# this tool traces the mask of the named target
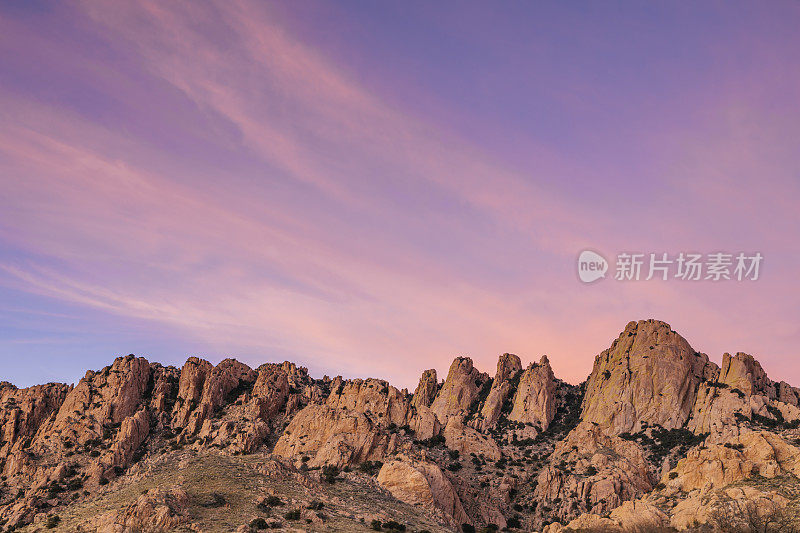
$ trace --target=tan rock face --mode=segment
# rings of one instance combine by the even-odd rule
[[[696,433],[723,433],[729,436],[737,436],[740,430],[736,413],[750,419],[753,413],[770,416],[766,406],[768,402],[766,397],[757,395],[753,396],[746,396],[735,389],[721,387],[711,382],[700,385],[692,414],[687,426],[691,430]]]
[[[150,414],[145,410],[141,410],[123,421],[110,452],[107,465],[124,468],[128,467],[135,452],[144,442],[149,434],[150,424]]]
[[[212,370],[203,384],[202,392],[197,408],[190,412],[186,424],[186,432],[190,434],[196,433],[202,427],[202,423],[212,415],[215,410],[226,403],[226,397],[233,391],[239,387],[252,385],[257,380],[257,373],[244,364],[232,359],[225,359]]]
[[[273,364],[259,366],[258,376],[253,387],[251,400],[249,408],[251,415],[263,419],[269,419],[285,408],[289,395],[290,390],[289,375],[282,365]]]
[[[538,364],[531,364],[522,375],[513,402],[513,407],[508,418],[513,421],[538,425],[542,430],[546,430],[553,419],[556,411],[557,401],[555,377],[547,357],[543,356]]]
[[[497,371],[492,383],[490,390],[481,410],[481,428],[484,432],[495,426],[502,413],[502,410],[506,401],[513,392],[515,388],[514,379],[521,370],[521,362],[518,356],[506,353],[500,356],[497,366]]]
[[[669,517],[657,507],[649,503],[638,500],[636,501],[627,501],[612,511],[607,518],[591,513],[582,515],[568,523],[567,529],[577,531],[600,531],[612,533],[617,533],[639,531],[658,531],[666,527],[669,523]]]
[[[437,373],[435,369],[424,370],[417,387],[413,395],[412,404],[415,408],[424,407],[430,407],[435,397],[438,390],[438,386]]]
[[[418,439],[429,439],[441,432],[442,428],[441,424],[435,414],[427,407],[420,405],[412,416],[409,424]]]
[[[381,460],[393,450],[393,438],[381,431],[377,423],[365,414],[347,409],[336,409],[329,406],[312,404],[297,413],[276,444],[273,453],[278,456],[288,458],[310,457],[309,466],[313,467],[318,466],[333,465],[339,467],[351,466],[367,460]]]
[[[52,431],[70,436],[80,442],[102,435],[102,422],[120,423],[138,409],[151,378],[150,364],[144,359],[131,356],[117,358],[112,365],[99,372],[89,372],[67,396],[56,417]]]
[[[184,364],[180,373],[179,389],[177,402],[175,406],[174,423],[176,427],[182,427],[186,426],[190,414],[197,406],[202,396],[205,384],[213,369],[213,365],[207,361],[194,357],[190,357]]]
[[[668,487],[687,492],[697,489],[709,490],[726,486],[757,474],[766,478],[789,474],[795,476],[800,475],[800,449],[788,443],[778,435],[764,431],[750,431],[742,433],[739,437],[717,444],[707,444],[705,448],[699,447],[693,448],[662,481]]]
[[[494,461],[500,459],[502,453],[495,441],[472,428],[464,425],[460,418],[456,417],[451,417],[448,421],[444,429],[443,434],[446,444],[449,449],[459,451],[462,456],[468,456],[473,453],[477,455],[482,455]]]
[[[690,345],[667,324],[653,320],[630,322],[610,348],[598,355],[588,381],[583,404],[583,420],[597,423],[613,434],[640,430],[642,422],[671,429],[681,427],[689,417],[694,403],[698,386],[701,381],[715,372],[716,366],[708,362],[707,356],[695,352]]]
[[[557,516],[569,520],[584,512],[602,514],[652,489],[652,481],[643,449],[636,443],[605,434],[601,428],[590,423],[583,422],[568,434],[566,439],[557,444],[546,466],[537,477],[536,496],[540,501],[547,502]]]
[[[349,466],[368,460],[379,460],[396,450],[396,436],[387,430],[391,427],[399,427],[408,424],[411,413],[411,402],[408,395],[383,381],[374,379],[344,381],[340,379],[333,381],[331,392],[324,405],[310,404],[295,415],[275,446],[274,454],[292,459],[304,455],[310,456],[309,466],[334,465],[340,467]]]
[[[357,412],[374,414],[382,425],[388,425],[392,423],[401,426],[407,424],[410,407],[410,399],[394,387],[389,385],[386,381],[374,379],[356,379],[345,382],[336,390],[332,391],[326,402],[328,406],[338,409],[346,409]]]
[[[489,379],[487,375],[474,368],[472,360],[465,357],[459,357],[453,361],[444,384],[431,405],[431,409],[441,423],[445,425],[451,416],[462,416],[466,414],[473,402],[478,396],[481,386]]]
[[[139,497],[136,501],[120,511],[111,511],[101,515],[94,520],[92,525],[97,533],[157,533],[173,531],[186,521],[188,498],[185,492],[180,489],[165,490],[161,489],[153,489]]]
[[[772,399],[777,398],[777,386],[770,380],[758,361],[751,356],[741,352],[732,357],[728,352],[723,355],[722,365],[719,377],[719,381],[728,385],[733,389],[738,389],[746,395],[757,394],[765,396]]]
[[[10,451],[20,441],[34,436],[42,425],[59,410],[70,390],[70,386],[54,383],[19,389],[8,383],[2,383],[0,387],[0,443],[0,456]]]
[[[458,495],[449,479],[435,463],[420,461],[416,461],[404,456],[400,456],[397,460],[390,461],[383,465],[377,477],[378,483],[389,491],[395,498],[412,505],[419,505],[438,508],[449,518],[453,524],[460,524],[470,521],[464,510]]]

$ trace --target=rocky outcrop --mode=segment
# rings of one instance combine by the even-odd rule
[[[483,456],[494,461],[498,460],[502,456],[502,452],[494,440],[472,428],[464,425],[460,418],[456,417],[451,417],[448,421],[444,429],[443,434],[446,444],[449,449],[458,451],[461,455],[468,456],[474,454],[479,456]]]
[[[461,502],[450,480],[435,463],[420,461],[415,461],[405,456],[400,457],[383,465],[377,477],[378,483],[390,492],[395,498],[412,505],[419,505],[433,507],[442,511],[454,525],[471,522],[464,510]]]
[[[209,362],[195,357],[190,357],[181,368],[178,395],[173,419],[175,427],[182,428],[187,424],[190,414],[197,406],[202,396],[205,384],[213,369],[213,365]]]
[[[666,323],[653,320],[630,322],[609,348],[596,357],[593,369],[586,386],[582,416],[584,421],[597,423],[612,434],[641,430],[642,424],[657,425],[668,429],[679,428],[688,420],[694,404],[699,384],[716,373],[717,367],[709,362],[707,356],[694,351],[691,346]]]
[[[378,423],[366,414],[346,409],[336,409],[326,405],[310,405],[297,413],[276,444],[273,452],[278,456],[287,458],[310,457],[308,467],[331,465],[341,467],[354,465],[367,460],[382,460],[386,454],[394,451],[396,442],[395,437],[382,431]]]
[[[150,425],[150,414],[145,410],[141,410],[126,419],[122,422],[120,429],[112,446],[102,463],[111,468],[116,467],[122,469],[127,468],[130,464],[135,453],[145,441],[149,433]]]
[[[564,520],[572,519],[582,512],[603,514],[619,506],[625,501],[634,499],[652,488],[653,482],[642,447],[636,443],[606,434],[600,427],[592,423],[583,422],[570,433],[565,440],[559,442],[549,459],[548,464],[537,477],[535,496],[539,501],[548,502],[555,515]]]
[[[84,444],[90,440],[103,437],[106,424],[118,424],[138,410],[144,395],[151,385],[151,368],[147,360],[130,355],[116,359],[112,365],[98,372],[89,371],[86,375],[67,396],[58,412],[50,431],[56,433],[69,442]]]
[[[764,431],[749,431],[742,433],[739,437],[715,444],[709,443],[702,447],[693,448],[662,481],[668,488],[673,488],[687,493],[697,489],[709,490],[726,486],[755,475],[769,479],[784,475],[800,476],[800,449],[788,443],[778,435]]]
[[[326,402],[327,405],[336,409],[346,409],[351,411],[373,415],[380,425],[394,424],[400,426],[405,425],[408,420],[410,403],[408,395],[389,385],[386,381],[374,379],[357,379],[344,382],[331,393]]]
[[[165,490],[161,489],[153,489],[138,497],[136,501],[122,509],[105,513],[93,520],[91,526],[96,533],[159,533],[173,531],[187,520],[188,496],[182,489]]]
[[[669,517],[656,506],[642,501],[627,501],[613,510],[605,517],[592,513],[585,514],[569,522],[565,528],[558,524],[545,529],[548,533],[559,533],[565,531],[585,531],[615,533],[619,533],[643,531],[660,531],[669,524]]]
[[[248,366],[233,359],[225,359],[208,374],[204,373],[207,367],[201,364],[190,369],[189,383],[191,395],[195,398],[197,391],[196,387],[198,383],[197,376],[207,375],[206,379],[202,380],[202,392],[199,397],[199,404],[192,410],[193,402],[189,400],[189,409],[185,417],[186,422],[184,430],[188,434],[193,434],[199,431],[204,421],[212,415],[215,410],[223,406],[228,395],[240,388],[253,386],[258,374]],[[183,386],[183,377],[180,382]],[[180,425],[180,420],[175,421]]]
[[[500,356],[497,365],[497,370],[487,397],[484,402],[481,412],[481,430],[486,431],[495,426],[502,413],[507,400],[516,388],[516,383],[518,374],[521,370],[521,362],[519,357],[513,354],[506,353]]]
[[[557,399],[555,378],[547,356],[542,356],[538,364],[532,364],[525,370],[520,379],[516,393],[513,400],[513,406],[509,415],[509,420],[528,424],[538,425],[541,430],[547,430],[555,414]]]
[[[478,398],[479,392],[484,383],[489,379],[487,375],[478,371],[470,358],[458,357],[452,363],[445,381],[431,405],[431,410],[442,424],[446,424],[449,418],[453,416],[463,416],[467,414],[474,401]]]
[[[426,407],[430,407],[436,395],[438,388],[437,373],[435,369],[424,370],[417,387],[413,395],[412,404],[415,408]]]
[[[252,416],[263,419],[271,419],[285,408],[290,392],[289,373],[286,368],[286,364],[269,364],[259,367],[257,377],[252,390],[252,398],[249,405],[249,411]]]
[[[742,391],[746,395],[758,394],[773,399],[777,398],[777,385],[770,380],[758,361],[748,354],[739,352],[734,356],[724,353],[718,381],[727,385],[733,389]]]
[[[27,438],[32,438],[38,431],[40,427],[58,411],[72,388],[67,385],[55,383],[35,386],[23,389],[19,389],[8,383],[3,382],[0,386],[0,456],[10,452],[16,444]]]

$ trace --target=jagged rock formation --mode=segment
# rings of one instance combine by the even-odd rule
[[[538,364],[531,364],[522,375],[513,402],[513,407],[509,416],[509,420],[523,423],[536,425],[543,430],[547,430],[555,415],[557,399],[556,394],[556,381],[547,356],[543,356]]]
[[[515,355],[506,353],[501,356],[498,361],[496,374],[493,380],[487,397],[480,412],[482,418],[481,423],[481,429],[485,431],[495,426],[502,413],[503,406],[509,397],[514,387],[511,381],[518,377],[517,375],[521,370],[521,362],[519,357]]]
[[[76,385],[50,384],[22,389],[0,382],[0,528],[58,526],[60,511],[82,508],[102,509],[80,520],[70,511],[68,530],[121,531],[216,530],[198,522],[198,509],[227,509],[214,495],[186,491],[180,473],[192,459],[214,462],[226,457],[226,469],[247,468],[262,480],[281,479],[327,499],[297,501],[296,492],[275,492],[252,503],[239,519],[244,532],[261,526],[257,516],[278,501],[299,506],[264,517],[264,524],[287,529],[295,519],[321,530],[334,528],[329,519],[391,522],[392,516],[377,508],[359,509],[359,497],[345,500],[322,489],[338,482],[359,489],[362,501],[396,502],[421,529],[451,531],[467,524],[554,533],[568,527],[620,532],[646,527],[689,528],[699,524],[739,519],[737,513],[781,513],[784,521],[795,515],[800,487],[800,389],[770,379],[756,359],[746,353],[724,354],[718,367],[662,321],[631,322],[609,348],[598,355],[587,382],[573,386],[556,379],[547,356],[525,367],[517,355],[501,355],[493,378],[477,369],[468,357],[456,357],[442,385],[435,370],[424,371],[413,395],[378,379],[311,378],[306,370],[288,362],[264,364],[255,369],[229,358],[216,365],[192,356],[179,370],[129,355],[98,371],[89,371]],[[171,489],[148,489],[119,506],[103,507],[116,489],[140,482],[167,470],[177,472]]]
[[[102,514],[92,521],[97,533],[116,533],[128,531],[138,531],[156,533],[174,531],[181,523],[186,521],[186,510],[188,503],[187,493],[180,489],[165,490],[153,489],[139,497],[136,501],[119,511],[110,511]]]
[[[430,369],[423,372],[418,385],[413,395],[412,404],[414,408],[426,407],[430,407],[438,391],[437,373],[435,369]]]
[[[348,467],[369,460],[381,460],[388,454],[397,450],[397,437],[387,429],[407,424],[410,407],[409,394],[397,390],[384,381],[375,379],[359,380],[344,382],[338,379],[325,404],[310,404],[294,417],[275,446],[274,453],[281,457],[310,456],[309,466],[333,465],[337,467]]]
[[[447,521],[456,524],[462,524],[470,520],[464,510],[461,502],[450,480],[435,463],[420,461],[416,461],[401,455],[397,459],[383,465],[377,477],[378,483],[387,489],[399,500],[415,505],[420,505],[435,508],[443,512]]]
[[[544,468],[537,478],[536,495],[539,501],[551,507],[554,515],[564,519],[574,516],[576,511],[603,514],[619,506],[622,502],[633,499],[651,489],[653,484],[644,450],[636,443],[606,434],[597,426],[589,422],[584,422],[570,432],[564,441],[559,442],[550,457],[549,465]]]
[[[472,360],[465,357],[458,357],[453,362],[450,368],[446,379],[430,407],[441,424],[446,424],[449,418],[455,416],[466,416],[473,401],[477,399],[482,386],[489,380],[488,376],[474,368]]]
[[[698,385],[705,379],[710,378],[716,365],[710,363],[707,356],[696,351],[679,335],[663,322],[649,320],[629,323],[612,345],[595,359],[594,367],[587,383],[583,407],[582,420],[597,423],[615,434],[640,430],[643,423],[662,426],[668,429],[680,428],[688,419],[695,400]]]

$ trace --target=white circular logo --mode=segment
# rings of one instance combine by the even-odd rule
[[[578,257],[578,274],[581,281],[587,283],[593,282],[604,277],[608,269],[608,263],[604,257],[593,251],[589,250],[583,250]]]

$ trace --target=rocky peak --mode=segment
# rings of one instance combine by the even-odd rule
[[[431,405],[431,410],[442,424],[446,424],[449,417],[459,415],[465,415],[474,401],[478,396],[481,386],[489,379],[487,375],[474,368],[472,359],[466,357],[459,357],[454,360],[449,369],[448,376]]]
[[[588,380],[583,405],[583,420],[596,423],[606,428],[612,435],[639,429],[642,423],[662,426],[668,429],[677,428],[685,423],[691,412],[699,383],[711,375],[716,368],[705,355],[697,352],[666,323],[652,319],[630,322],[609,348],[596,357],[593,370]]]
[[[508,353],[504,353],[498,358],[497,368],[494,380],[495,383],[505,381],[522,369],[521,361],[519,357],[516,355]]]
[[[196,398],[198,391],[198,386],[202,381],[202,391],[199,397],[199,404],[194,408],[195,402],[194,398],[189,401],[188,410],[180,412],[187,412],[185,428],[188,434],[196,433],[201,427],[204,421],[218,408],[223,406],[228,395],[242,387],[251,387],[257,379],[257,373],[248,366],[234,359],[225,359],[209,372],[204,360],[188,368],[189,375],[186,381],[190,384],[192,396]],[[182,372],[181,383],[183,384],[183,370]]]
[[[480,429],[485,431],[495,426],[501,416],[507,400],[516,388],[517,375],[521,370],[521,362],[519,357],[513,354],[505,353],[499,357],[495,377],[492,383],[481,410],[481,420]],[[484,391],[487,385],[486,382],[483,386]]]
[[[532,363],[522,374],[514,398],[509,420],[524,423],[539,425],[542,430],[546,430],[553,419],[556,411],[557,396],[556,391],[556,380],[548,359],[545,354],[540,360],[539,364]]]
[[[438,390],[438,381],[436,369],[430,369],[423,372],[413,396],[412,405],[417,408],[420,406],[429,407],[433,401]]]
[[[748,354],[740,352],[733,356],[726,352],[723,356],[722,365],[718,381],[743,392],[747,395],[758,394],[773,398],[777,396],[776,386],[769,378],[758,361]]]
[[[330,407],[338,409],[346,409],[357,412],[374,414],[386,425],[393,423],[397,425],[402,425],[406,424],[410,403],[408,397],[400,391],[383,380],[370,378],[365,380],[361,379],[348,380],[342,383],[336,390],[332,391],[326,402]]]

